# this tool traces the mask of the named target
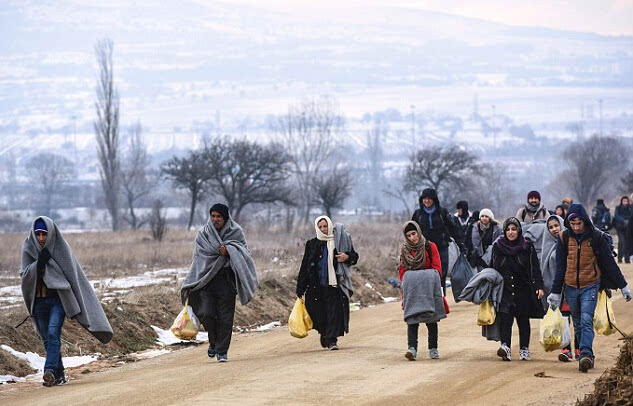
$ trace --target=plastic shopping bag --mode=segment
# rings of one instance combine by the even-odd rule
[[[616,332],[614,326],[616,323],[611,303],[605,291],[601,290],[599,294],[593,321],[595,331],[599,334],[607,336]]]
[[[195,340],[198,333],[200,324],[192,309],[188,304],[188,298],[183,309],[176,318],[170,329],[170,330],[178,339],[190,341]]]
[[[561,348],[563,341],[563,334],[565,327],[565,322],[559,309],[553,310],[550,307],[540,324],[540,342],[544,349],[549,352]]]
[[[570,328],[570,324],[569,317],[563,317],[564,323],[564,328],[562,338],[561,348],[564,348],[570,345],[572,340]]]
[[[455,263],[453,267],[450,279],[453,296],[456,303],[460,301],[459,297],[466,286],[470,280],[474,275],[473,271],[469,263],[464,254],[460,254]]]
[[[304,338],[308,336],[308,331],[313,328],[313,323],[309,315],[302,299],[298,298],[295,302],[293,309],[290,315],[288,323],[289,327],[290,334],[294,337],[299,338]]]
[[[477,324],[480,326],[486,326],[494,324],[496,316],[496,312],[494,306],[487,300],[480,304],[478,313]]]

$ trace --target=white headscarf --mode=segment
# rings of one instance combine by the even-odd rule
[[[317,238],[318,240],[327,242],[327,250],[328,256],[327,260],[328,270],[328,284],[331,286],[337,286],[337,281],[336,274],[334,266],[334,256],[335,242],[334,235],[333,224],[331,220],[328,216],[320,216],[315,219],[315,224],[314,222]],[[328,235],[325,234],[319,229],[318,224],[322,220],[326,220],[328,228]]]

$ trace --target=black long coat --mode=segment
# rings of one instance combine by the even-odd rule
[[[538,258],[534,246],[528,242],[527,249],[516,255],[504,255],[496,244],[493,245],[492,258],[492,267],[501,274],[504,280],[503,294],[499,310],[499,312],[510,313],[514,315],[526,315],[532,318],[543,318],[545,311],[542,302],[536,295],[536,291],[543,289],[543,281]]]
[[[327,307],[323,300],[324,295],[320,284],[319,275],[319,262],[322,257],[322,247],[326,245],[326,241],[320,241],[316,237],[307,241],[301,266],[297,279],[297,285],[296,292],[298,296],[305,295],[305,304],[308,312],[314,324],[314,328],[320,333],[325,331],[327,320]],[[349,327],[349,300],[340,287],[340,283],[337,283],[341,298],[341,309],[344,327],[344,331],[348,333]],[[345,252],[349,257],[345,264],[351,266],[357,263],[359,256],[352,247],[350,252]],[[338,268],[338,262],[335,257],[331,259]],[[339,254],[335,248],[334,255]]]

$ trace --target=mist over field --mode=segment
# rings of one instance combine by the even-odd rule
[[[62,218],[70,217],[102,227],[104,205],[100,190],[94,129],[96,81],[98,74],[94,48],[98,40],[108,37],[113,41],[114,82],[120,96],[120,131],[123,145],[131,125],[142,124],[142,139],[151,157],[150,169],[157,173],[161,162],[202,146],[204,141],[219,136],[267,143],[279,140],[278,118],[302,100],[325,96],[332,99],[345,124],[334,136],[348,169],[355,174],[354,188],[343,209],[387,212],[407,209],[401,200],[385,196],[384,190],[399,189],[412,151],[429,146],[457,145],[502,171],[513,192],[507,194],[508,207],[498,208],[505,215],[523,201],[526,190],[543,189],[545,202],[552,207],[571,191],[555,179],[568,167],[561,156],[568,144],[596,134],[622,137],[628,146],[633,135],[633,38],[622,17],[632,12],[629,6],[607,2],[593,25],[580,23],[596,9],[591,3],[563,12],[563,5],[548,5],[541,20],[517,4],[515,11],[498,10],[483,2],[479,8],[452,1],[443,6],[427,2],[360,2],[286,5],[282,2],[222,1],[149,2],[5,1],[0,11],[0,105],[0,209],[26,216],[41,209],[28,168],[39,153],[53,153],[67,158],[73,165],[74,192],[53,204]],[[169,197],[175,218],[188,207],[187,199],[166,181],[154,189],[163,199]],[[381,151],[379,179],[367,179],[364,172],[375,160],[368,151],[369,134],[378,131]],[[621,191],[615,185],[604,191],[607,199],[615,199]],[[149,210],[152,201],[145,199],[140,210]],[[90,216],[81,214],[76,207],[94,211]],[[415,192],[404,199],[415,205]]]

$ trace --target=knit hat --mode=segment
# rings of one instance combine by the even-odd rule
[[[407,232],[413,231],[417,231],[417,229],[413,222],[408,222],[404,230],[405,236]]]
[[[531,198],[536,198],[540,201],[541,200],[541,196],[539,192],[534,190],[528,193],[527,198],[528,202]]]
[[[456,203],[456,209],[461,209],[464,211],[468,211],[469,208],[468,203],[468,202],[463,200]]]
[[[489,217],[491,221],[493,221],[495,220],[493,212],[489,209],[487,208],[483,208],[479,213],[479,220],[484,215]]]
[[[47,228],[46,224],[44,220],[40,218],[39,218],[35,221],[34,226],[34,233],[46,233],[47,235]]]
[[[604,204],[604,199],[597,199],[597,204],[599,205]]]
[[[209,213],[216,212],[220,214],[225,219],[223,220],[228,220],[229,218],[229,208],[228,206],[221,203],[215,203],[211,208]]]

